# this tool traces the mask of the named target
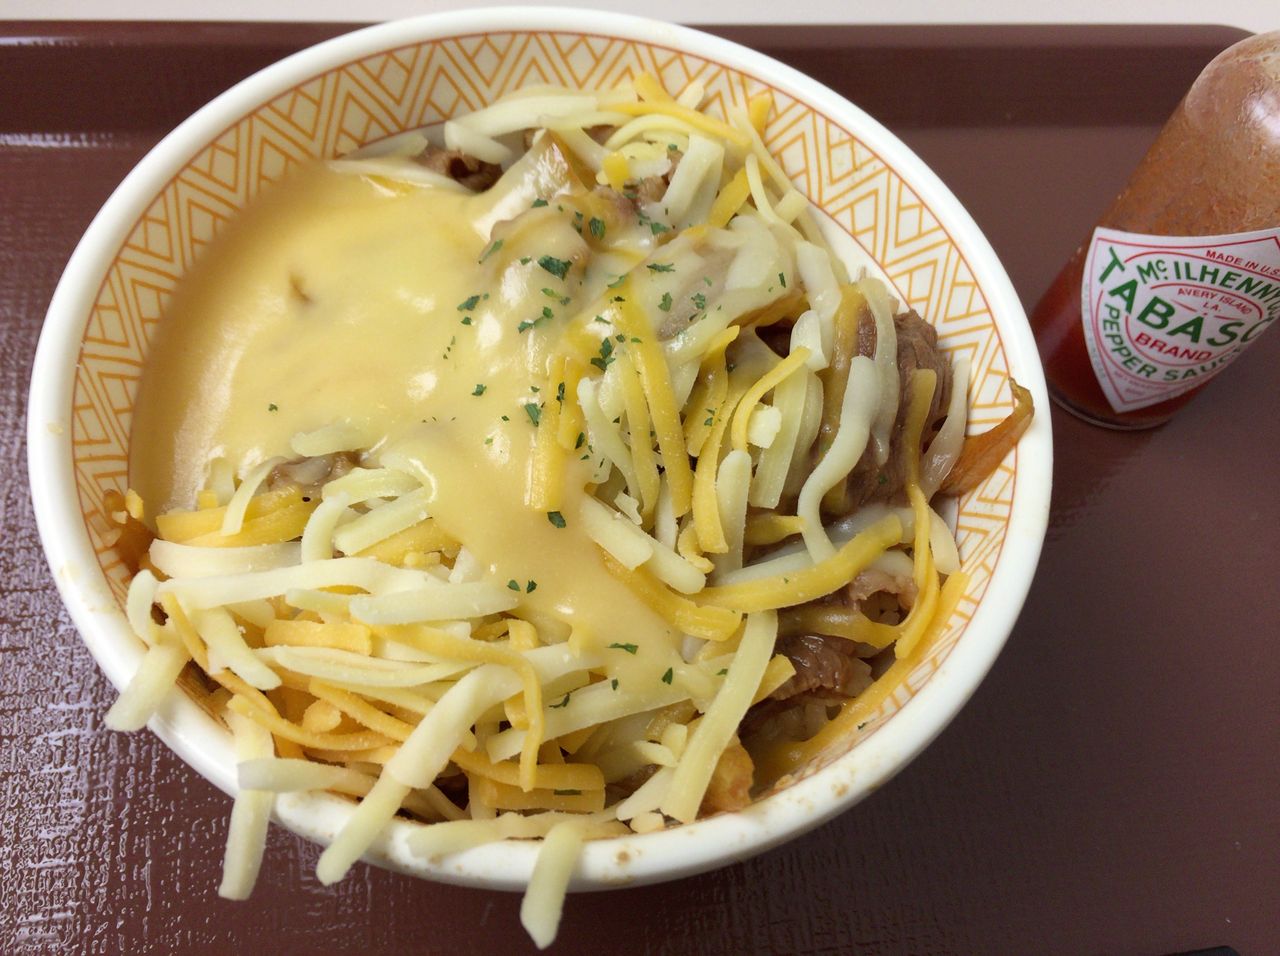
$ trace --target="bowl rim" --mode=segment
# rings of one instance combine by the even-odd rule
[[[423,42],[486,33],[569,33],[613,37],[687,52],[766,81],[850,132],[882,158],[935,215],[960,249],[985,299],[1011,372],[1030,390],[1041,412],[1021,440],[1004,548],[964,634],[925,685],[882,726],[833,762],[747,808],[650,834],[610,838],[586,843],[571,884],[573,890],[605,889],[681,878],[751,857],[828,821],[890,780],[947,726],[986,675],[1011,631],[1030,587],[1047,527],[1052,460],[1048,398],[1036,347],[1018,297],[994,251],[969,214],[936,175],[886,127],[828,87],[759,52],[697,30],[630,15],[561,7],[498,7],[435,13],[378,24],[322,42],[276,62],[236,84],[188,117],[140,160],[101,207],[71,256],[50,302],[33,365],[28,412],[28,467],[35,515],[46,558],[61,596],[82,639],[108,678],[119,689],[129,680],[142,653],[107,586],[80,516],[71,456],[70,423],[76,359],[88,319],[111,263],[142,212],[183,167],[232,123],[300,83],[356,60]],[[486,845],[435,863],[413,857],[405,840],[420,825],[396,818],[366,855],[365,860],[409,874],[457,884],[512,890],[526,886],[533,867],[536,843]],[[228,733],[186,695],[175,690],[148,725],[176,755],[224,792],[235,793],[234,758]],[[353,805],[325,794],[280,794],[276,801],[275,820],[300,835],[327,845]]]

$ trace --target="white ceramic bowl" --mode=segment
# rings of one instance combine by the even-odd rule
[[[113,556],[100,503],[106,490],[126,488],[128,434],[137,379],[166,293],[201,246],[240,205],[297,160],[340,154],[370,141],[483,105],[520,81],[605,86],[638,69],[657,73],[674,89],[695,77],[713,94],[735,102],[768,86],[778,102],[765,139],[796,182],[823,211],[838,246],[891,266],[882,272],[905,300],[939,328],[942,345],[971,355],[976,425],[985,428],[1010,410],[1009,373],[1032,390],[1038,409],[1035,423],[999,471],[959,503],[959,546],[971,584],[946,630],[904,684],[852,738],[745,811],[717,816],[664,832],[595,842],[585,848],[572,888],[593,889],[676,878],[749,857],[818,825],[883,784],[941,731],[985,676],[1013,625],[1033,576],[1047,521],[1051,468],[1048,403],[1038,358],[1020,303],[988,242],[945,186],[893,135],[842,97],[786,66],[727,41],[668,24],[586,10],[506,8],[440,14],[372,27],[300,52],[243,81],[189,118],[143,158],[106,203],[75,250],[51,303],[34,366],[29,413],[29,467],[38,526],[58,588],[88,648],[117,688],[127,683],[142,653],[120,610],[128,573]],[[411,856],[404,840],[415,824],[397,820],[367,857],[374,862],[420,876],[493,888],[520,889],[530,876],[536,848],[528,844],[481,847],[434,865]],[[234,791],[235,767],[228,733],[191,699],[176,691],[150,726],[173,751],[225,792]],[[327,843],[351,810],[338,797],[284,795],[276,805],[279,822],[310,839]]]

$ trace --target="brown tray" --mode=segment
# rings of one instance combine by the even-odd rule
[[[1225,944],[1258,955],[1280,950],[1278,697],[1280,620],[1273,584],[1280,510],[1274,474],[1280,455],[1275,393],[1280,333],[1271,334],[1167,427],[1123,435],[1088,427],[1053,409],[1057,461],[1052,523],[1035,585],[1009,645],[986,682],[949,730],[889,786],[819,831],[751,861],[680,883],[570,899],[557,948],[564,953],[1165,953]],[[331,890],[315,881],[316,848],[275,829],[253,903],[232,905],[216,896],[229,801],[147,734],[113,735],[100,722],[113,694],[62,611],[40,550],[27,493],[22,433],[31,359],[49,297],[77,238],[120,178],[154,142],[196,107],[262,64],[346,29],[336,25],[0,23],[0,413],[3,417],[0,685],[0,952],[532,952],[519,924],[515,897],[420,882],[363,865]],[[1242,33],[1205,27],[945,28],[769,26],[714,30],[791,63],[841,91],[896,131],[944,178],[986,231],[1026,303],[1032,303],[1113,194],[1201,66]]]

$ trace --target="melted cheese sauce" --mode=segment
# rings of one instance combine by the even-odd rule
[[[394,449],[419,463],[435,489],[430,514],[501,582],[516,581],[522,594],[520,612],[538,624],[546,639],[562,639],[573,629],[584,641],[637,643],[646,651],[624,663],[655,680],[675,653],[679,635],[606,571],[597,548],[576,520],[589,476],[587,462],[570,461],[561,530],[524,501],[536,428],[526,407],[554,401],[545,380],[546,359],[580,302],[585,306],[612,276],[576,270],[563,280],[537,264],[542,255],[569,260],[585,248],[567,215],[524,215],[496,250],[487,243],[492,225],[530,208],[542,170],[535,161],[481,196],[442,187],[410,187],[315,167],[301,171],[267,192],[226,229],[192,269],[171,302],[140,387],[132,433],[130,480],[152,512],[191,507],[214,458],[225,457],[239,475],[272,456],[293,457],[292,436],[341,422],[368,434],[374,451]]]

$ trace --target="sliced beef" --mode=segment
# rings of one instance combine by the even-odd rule
[[[790,353],[792,327],[790,323],[783,323],[779,322],[768,326],[756,327],[755,331],[760,340],[770,347],[779,357],[787,357]]]
[[[901,406],[904,411],[907,399],[906,389],[912,373],[918,369],[932,369],[937,375],[937,385],[934,391],[926,426],[935,422],[944,415],[949,397],[952,374],[952,367],[949,358],[938,348],[936,330],[913,310],[894,317],[895,328],[897,335],[897,361],[902,389]]]
[[[889,457],[883,466],[876,464],[874,450],[870,447],[848,478],[846,504],[852,508],[874,501],[889,501],[901,496],[906,480],[908,453],[903,442],[912,373],[917,369],[932,369],[938,377],[924,429],[926,440],[940,424],[945,415],[950,396],[952,373],[950,359],[937,347],[937,331],[912,310],[895,316],[894,323],[897,336],[897,359],[900,387],[899,409],[891,434]],[[858,333],[859,355],[874,356],[876,341],[875,321],[867,311],[861,318]]]
[[[913,579],[910,575],[902,576],[894,575],[877,568],[869,568],[859,573],[845,588],[844,595],[849,604],[856,605],[875,594],[886,593],[897,596],[903,607],[911,607],[914,603],[917,590]]]
[[[660,176],[649,176],[640,180],[636,185],[635,192],[637,202],[648,202],[655,203],[661,200],[665,194],[668,184],[667,178]]]
[[[451,178],[472,191],[479,192],[486,190],[496,183],[503,171],[500,166],[482,161],[459,150],[449,150],[430,144],[415,158],[416,162],[428,169]]]
[[[607,795],[610,803],[623,799],[629,796],[642,786],[658,769],[655,765],[647,765],[637,770],[620,780],[607,784]]]
[[[637,204],[645,202],[652,203],[658,203],[663,199],[677,167],[684,154],[678,150],[670,150],[667,154],[671,164],[667,172],[659,176],[649,176],[639,180],[635,187],[635,200]]]
[[[592,194],[607,201],[613,208],[619,219],[629,221],[636,215],[636,208],[632,201],[626,198],[620,193],[608,186],[598,185],[592,190]]]
[[[736,736],[724,750],[715,767],[702,801],[699,815],[716,812],[741,810],[750,804],[755,764]]]
[[[137,574],[142,567],[150,565],[146,558],[155,535],[145,524],[129,514],[125,495],[114,488],[105,493],[101,510],[115,533],[115,539],[110,545],[131,574]]]
[[[855,696],[868,685],[870,676],[870,666],[856,656],[856,645],[844,638],[805,634],[780,637],[775,651],[788,657],[795,669],[795,674],[770,695],[772,699],[782,701],[799,695],[821,692],[823,696],[834,699]]]
[[[326,483],[347,473],[358,463],[358,455],[353,452],[339,452],[323,456],[299,458],[276,466],[268,476],[267,485],[270,490],[290,486],[298,486],[306,495],[315,492]]]
[[[859,645],[842,638],[807,634],[780,637],[776,645],[776,652],[788,656],[797,672],[768,697],[750,708],[737,731],[742,739],[749,740],[779,736],[799,740],[808,736],[804,729],[808,722],[805,714],[813,704],[828,706],[861,694],[872,682],[870,664],[856,656]]]

